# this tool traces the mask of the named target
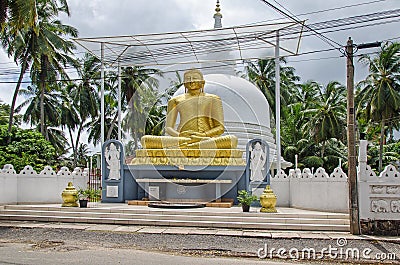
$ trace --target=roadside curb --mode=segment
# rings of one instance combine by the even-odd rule
[[[273,231],[230,229],[222,229],[187,227],[175,227],[153,226],[131,225],[105,224],[62,223],[59,223],[16,221],[4,221],[0,223],[0,227],[15,228],[32,228],[55,229],[71,229],[82,230],[92,232],[132,233],[161,234],[207,235],[241,237],[277,239],[297,239],[320,240],[336,240],[340,239],[353,240],[378,241],[391,242],[400,243],[400,237],[391,237],[364,235],[357,236],[344,232],[321,232],[287,231]]]

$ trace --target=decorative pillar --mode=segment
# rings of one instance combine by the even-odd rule
[[[367,149],[368,141],[366,140],[360,140],[359,147],[358,166],[358,180],[361,181],[367,181]]]

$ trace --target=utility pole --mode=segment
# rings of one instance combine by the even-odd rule
[[[354,235],[359,235],[360,233],[359,211],[357,179],[356,164],[356,156],[355,133],[355,120],[354,97],[354,75],[353,52],[353,42],[350,37],[347,42],[346,48],[347,66],[347,136],[348,158],[348,174],[349,192],[350,224],[350,232]]]
[[[357,172],[356,165],[357,158],[356,155],[355,128],[355,119],[354,96],[354,66],[353,62],[354,46],[356,46],[358,50],[362,49],[380,47],[382,42],[367,43],[356,45],[353,44],[353,40],[349,37],[347,42],[345,54],[347,58],[347,136],[348,158],[348,174],[349,192],[350,224],[350,232],[355,235],[360,235],[359,205],[358,198]]]

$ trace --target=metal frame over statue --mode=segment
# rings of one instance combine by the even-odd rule
[[[245,185],[245,168],[246,162],[243,158],[243,151],[237,148],[238,140],[235,135],[225,134],[224,119],[222,102],[219,96],[204,92],[205,81],[201,72],[195,68],[184,72],[184,86],[187,93],[170,98],[168,104],[165,131],[167,135],[162,136],[144,135],[140,141],[143,147],[135,152],[136,156],[125,165],[118,167],[123,155],[116,152],[123,150],[113,143],[103,146],[103,155],[108,159],[103,159],[103,202],[110,202],[148,199],[166,201],[184,201],[219,202],[223,199],[228,199],[237,202],[238,190],[247,189]],[[119,169],[123,170],[123,174],[118,174]]]

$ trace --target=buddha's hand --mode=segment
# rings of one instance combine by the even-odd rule
[[[192,130],[186,130],[188,131],[183,131],[179,133],[179,137],[182,137],[191,138],[191,136],[196,132]]]
[[[211,138],[207,136],[206,135],[205,133],[195,132],[190,136],[192,138],[190,139],[197,141],[195,142],[205,140]]]
[[[197,132],[192,130],[188,130],[186,131],[180,132],[179,136],[181,137],[185,137],[190,138],[189,144],[190,143],[194,143],[209,139],[211,138],[205,135],[207,134],[199,132]]]

